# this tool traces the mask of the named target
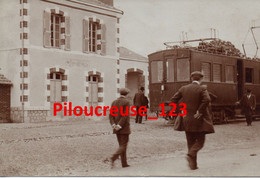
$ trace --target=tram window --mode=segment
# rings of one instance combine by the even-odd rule
[[[246,72],[245,70],[246,76],[246,80],[245,78],[246,81],[244,82],[249,83],[253,83],[253,69],[251,68],[245,68]]]
[[[189,58],[183,58],[181,59],[177,59],[177,81],[189,81],[190,79],[190,63]]]
[[[167,59],[166,63],[167,71],[167,82],[174,82],[174,59]]]
[[[211,64],[210,63],[202,62],[201,65],[201,70],[204,75],[203,80],[206,81],[210,81],[211,77]]]
[[[228,65],[226,66],[225,67],[225,79],[227,83],[234,83],[234,66]]]
[[[221,82],[221,64],[213,64],[213,81],[216,82]]]
[[[162,82],[163,78],[163,61],[152,61],[151,64],[151,77],[152,83],[158,83]]]

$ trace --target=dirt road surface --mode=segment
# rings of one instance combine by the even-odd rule
[[[253,122],[253,127],[248,127],[245,122],[236,122],[223,125],[215,125],[215,134],[207,135],[204,148],[199,152],[198,159],[199,170],[189,171],[185,157],[187,150],[185,136],[184,132],[178,132],[173,130],[173,126],[168,124],[162,119],[148,121],[144,121],[144,124],[136,124],[131,119],[131,127],[132,131],[128,148],[128,163],[132,166],[128,168],[121,168],[120,164],[120,160],[116,161],[115,169],[110,169],[109,157],[115,152],[118,146],[107,119],[100,120],[96,119],[90,120],[37,123],[9,124],[0,124],[0,176],[260,176],[260,121]]]

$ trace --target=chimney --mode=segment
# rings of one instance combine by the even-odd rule
[[[113,6],[113,0],[99,0],[99,1],[104,3],[105,4],[112,6]]]

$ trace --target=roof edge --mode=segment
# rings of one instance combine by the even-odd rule
[[[80,4],[83,4],[84,5],[93,7],[101,9],[106,10],[113,12],[118,13],[122,15],[125,13],[123,11],[111,6],[112,7],[104,7],[97,5],[85,2],[78,0],[65,0],[68,1]]]

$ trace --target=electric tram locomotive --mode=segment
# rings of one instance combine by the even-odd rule
[[[203,83],[201,84],[207,85],[207,88],[211,95],[215,97],[211,104],[214,122],[222,123],[243,116],[239,108],[235,104],[242,96],[247,88],[252,90],[252,92],[256,97],[257,106],[255,112],[254,117],[257,117],[260,113],[260,63],[258,60],[246,59],[242,55],[233,45],[230,46],[236,50],[227,49],[228,44],[217,48],[212,48],[213,45],[209,45],[211,43],[216,44],[222,40],[213,39],[212,41],[208,43],[201,40],[198,47],[185,47],[171,46],[171,49],[162,50],[148,55],[149,61],[149,86],[150,108],[151,112],[156,112],[157,114],[161,112],[160,104],[170,100],[170,99],[178,90],[182,86],[190,83],[190,74],[194,71],[201,71],[204,75]],[[206,43],[209,46],[204,47]]]

